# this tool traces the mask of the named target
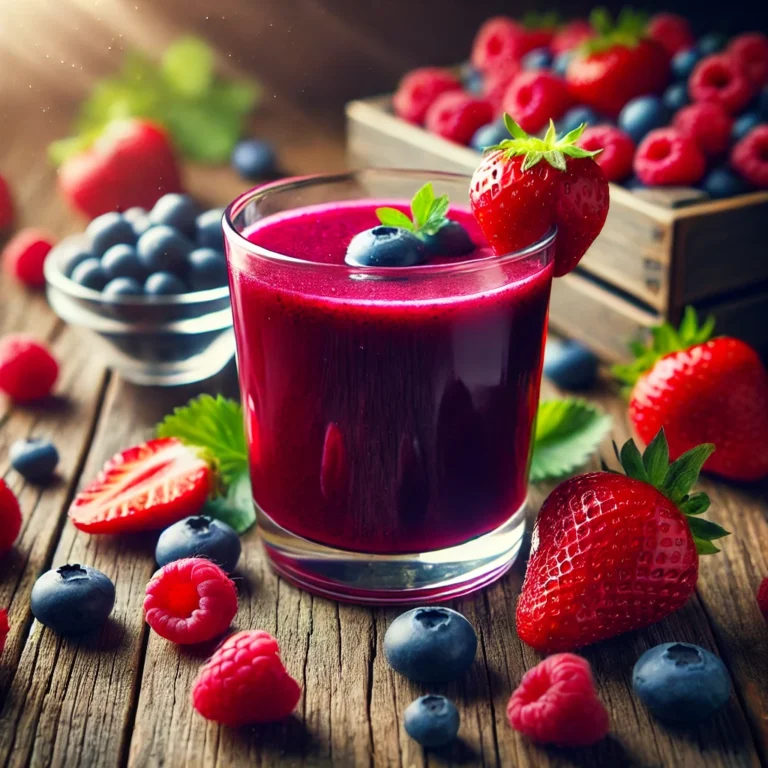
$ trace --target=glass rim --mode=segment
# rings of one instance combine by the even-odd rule
[[[419,176],[448,181],[465,181],[468,187],[471,180],[470,175],[441,171],[381,167],[368,167],[345,172],[312,174],[284,178],[255,187],[241,194],[225,209],[222,222],[226,242],[230,244],[231,238],[252,257],[287,267],[353,274],[398,277],[428,276],[477,271],[487,268],[521,260],[537,255],[551,246],[557,234],[556,226],[549,228],[545,234],[529,246],[500,256],[492,255],[477,259],[467,259],[452,263],[428,264],[403,267],[365,267],[346,264],[313,262],[270,250],[252,243],[235,227],[234,220],[249,203],[275,192],[299,189],[303,186],[338,183],[353,180],[361,174],[385,174],[402,177]]]

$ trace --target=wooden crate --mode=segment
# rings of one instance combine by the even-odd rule
[[[768,192],[758,192],[722,201],[707,201],[699,190],[683,188],[631,191],[611,183],[611,207],[605,227],[574,273],[554,282],[550,323],[558,330],[585,340],[607,359],[625,358],[627,341],[643,335],[648,327],[665,318],[677,323],[687,303],[719,317],[718,331],[738,335],[768,353],[768,240],[761,234],[760,221],[768,221]],[[355,165],[414,168],[471,173],[478,164],[478,152],[441,138],[394,116],[388,96],[350,103],[347,107],[348,150]]]

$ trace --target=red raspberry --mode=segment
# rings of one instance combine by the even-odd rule
[[[0,609],[0,653],[1,655],[5,646],[6,639],[9,632],[9,625],[7,617],[7,611],[4,609]]]
[[[621,181],[625,179],[632,173],[632,169],[635,147],[633,140],[627,133],[615,127],[608,125],[601,125],[586,128],[576,144],[589,151],[604,150],[594,158],[603,171],[609,181]]]
[[[737,60],[750,80],[758,89],[768,84],[768,38],[764,33],[754,32],[741,35],[733,39],[727,49],[727,53]]]
[[[721,104],[728,113],[735,114],[741,111],[749,102],[754,94],[754,87],[737,61],[729,54],[715,54],[701,60],[694,69],[690,77],[688,87],[691,98],[696,102],[715,102]]]
[[[701,179],[705,171],[706,162],[704,156],[693,139],[685,136],[673,128],[661,128],[650,132],[639,145],[634,160],[634,171],[643,184],[650,186],[691,186]]]
[[[745,137],[734,146],[731,153],[730,162],[733,168],[750,183],[759,189],[768,189],[768,125],[759,125],[751,130]]]
[[[521,67],[518,62],[510,60],[487,74],[484,80],[484,90],[483,95],[492,105],[495,117],[502,114],[503,110],[503,105],[504,97],[512,80],[521,72]]]
[[[169,563],[157,572],[147,585],[144,607],[146,621],[158,635],[177,644],[185,645],[198,643],[213,639],[226,631],[237,611],[238,603],[234,584],[223,570],[213,563],[203,558],[188,558]]]
[[[2,260],[7,271],[23,283],[33,288],[41,288],[45,286],[45,278],[43,269],[46,258],[54,244],[54,239],[46,233],[40,230],[30,228],[22,230],[9,240],[2,252]]]
[[[496,17],[488,20],[480,28],[473,43],[471,58],[472,65],[482,73],[488,73],[511,61],[516,62],[531,48],[524,50],[528,44],[527,31],[521,24],[507,17]]]
[[[536,743],[564,746],[589,746],[603,739],[608,734],[609,722],[608,713],[597,697],[589,663],[584,659],[571,653],[561,653],[549,657],[527,672],[510,698],[507,708],[507,717],[512,728],[524,734]]]
[[[527,133],[536,133],[545,127],[550,119],[558,120],[571,105],[571,100],[566,82],[548,72],[540,71],[529,71],[521,73],[512,80],[505,94],[503,102],[503,111],[509,113]]]
[[[550,43],[550,49],[555,56],[561,53],[571,51],[594,36],[594,30],[587,20],[578,19],[569,23],[556,32]]]
[[[663,46],[671,58],[676,52],[694,47],[695,39],[688,21],[683,17],[673,13],[660,13],[655,15],[649,20],[647,28],[647,35]]]
[[[266,632],[258,630],[240,632],[229,637],[203,666],[193,687],[192,702],[195,709],[205,718],[232,727],[255,723],[273,722],[288,717],[295,708],[301,695],[301,689],[297,682],[289,676],[280,659],[278,642]]]
[[[58,363],[46,346],[28,334],[10,334],[0,339],[0,391],[5,393],[17,402],[31,402],[43,399],[49,395],[58,376]]]
[[[398,117],[412,123],[422,124],[429,108],[439,95],[448,91],[461,90],[462,86],[458,78],[446,70],[432,67],[426,67],[411,71],[403,77],[393,97],[393,108]]]
[[[683,135],[693,139],[705,155],[709,157],[715,157],[725,152],[729,146],[733,120],[721,105],[715,102],[700,102],[682,108],[675,115],[672,125]]]
[[[426,117],[425,124],[428,130],[444,138],[464,145],[468,144],[477,129],[491,121],[494,115],[493,108],[488,100],[460,91],[452,91],[440,95],[428,110]]]
[[[0,175],[0,230],[6,229],[13,222],[13,203],[8,184],[4,178]]]
[[[767,623],[768,621],[768,576],[762,580],[757,592],[757,599],[758,605]]]
[[[22,519],[19,503],[14,494],[4,480],[0,479],[0,557],[8,552],[15,542],[21,529]]]

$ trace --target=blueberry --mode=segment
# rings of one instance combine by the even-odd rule
[[[465,90],[471,93],[479,95],[483,93],[484,83],[484,77],[482,73],[470,65],[468,64],[462,71],[462,79]]]
[[[718,52],[725,47],[727,40],[725,36],[719,33],[710,33],[698,39],[697,48],[702,56],[708,56]]]
[[[581,390],[586,389],[593,385],[597,376],[598,366],[598,360],[594,353],[579,342],[573,341],[563,341],[558,339],[550,338],[547,342],[544,361],[544,374],[558,386],[565,389],[574,390]]]
[[[746,181],[731,169],[726,167],[719,167],[709,171],[700,183],[700,187],[713,199],[720,199],[739,195],[748,192],[750,188]]]
[[[662,97],[663,105],[671,112],[676,112],[689,103],[688,87],[686,83],[676,83],[669,86],[665,91]]]
[[[423,238],[427,250],[430,254],[449,257],[466,255],[472,252],[475,248],[474,244],[465,228],[457,222],[449,220],[433,235],[428,235]]]
[[[725,666],[718,657],[701,647],[687,643],[666,643],[654,647],[644,653],[635,664],[632,682],[635,693],[658,719],[671,722],[692,723],[707,719],[725,704],[730,696],[731,682]]]
[[[167,272],[159,271],[150,275],[145,282],[144,287],[145,294],[149,296],[160,296],[179,295],[188,292],[188,287],[184,281],[176,275]]]
[[[149,214],[149,221],[152,226],[164,225],[174,228],[189,238],[194,238],[196,233],[196,219],[199,213],[197,205],[188,195],[173,193],[165,195],[158,200]]]
[[[230,573],[234,570],[241,553],[241,543],[238,535],[229,525],[206,516],[191,516],[174,524],[162,532],[157,543],[155,554],[157,563],[161,567],[173,561],[191,557],[204,557],[218,564],[224,570]]]
[[[91,246],[95,256],[100,257],[111,247],[119,243],[135,244],[136,236],[130,223],[120,214],[116,212],[110,212],[95,218],[86,229],[86,235],[90,238]]]
[[[446,682],[457,678],[469,668],[475,657],[477,642],[475,631],[465,617],[453,610],[443,607],[424,607],[411,610],[397,617],[387,630],[384,640],[384,650],[388,663],[399,673],[412,680],[431,683]]]
[[[460,716],[453,702],[442,696],[432,694],[419,697],[405,709],[403,722],[406,731],[410,737],[423,746],[432,748],[446,745],[455,740],[460,726]]]
[[[483,126],[476,131],[471,140],[471,146],[478,151],[484,151],[488,146],[493,146],[505,139],[509,139],[509,133],[502,119],[500,119]]]
[[[226,260],[222,252],[209,248],[198,248],[190,253],[188,258],[187,281],[193,291],[199,291],[222,287],[227,284],[228,277]]]
[[[113,300],[121,297],[140,296],[144,293],[143,284],[134,278],[128,277],[119,277],[110,281],[105,287],[103,291],[103,296],[105,300]]]
[[[199,247],[213,248],[219,251],[224,251],[224,236],[222,226],[223,209],[211,209],[199,215],[196,221],[196,242]]]
[[[144,269],[149,273],[161,271],[168,272],[179,275],[183,274],[186,264],[188,255],[192,249],[190,241],[175,229],[166,225],[160,225],[152,228],[142,235],[137,244],[137,252],[139,260]]]
[[[737,142],[744,138],[751,130],[759,125],[763,122],[759,114],[754,112],[750,112],[740,116],[734,121],[731,134],[733,142]]]
[[[110,579],[95,568],[74,564],[63,566],[45,573],[36,582],[31,593],[31,610],[37,620],[59,634],[77,634],[90,631],[102,625],[113,609],[115,600],[115,587]]]
[[[566,51],[556,55],[552,63],[552,69],[555,74],[561,77],[565,77],[568,67],[573,56],[573,51]]]
[[[136,248],[127,244],[120,244],[111,247],[103,256],[101,262],[103,268],[110,279],[122,277],[131,278],[140,281],[146,280],[147,272],[144,268],[139,260],[137,253]]]
[[[691,48],[679,51],[673,57],[671,66],[674,77],[679,80],[684,81],[688,79],[696,65],[704,55],[696,48]]]
[[[622,184],[627,189],[631,190],[642,189],[646,188],[642,182],[638,177],[633,175]]]
[[[83,261],[74,268],[71,275],[71,279],[76,283],[83,286],[97,291],[101,291],[107,283],[109,278],[102,266],[101,262],[98,258],[92,257]]]
[[[524,70],[545,70],[551,67],[553,60],[552,55],[548,48],[537,48],[526,54],[522,59],[521,63]]]
[[[412,233],[400,228],[385,226],[378,226],[355,235],[348,246],[345,261],[348,265],[355,266],[388,267],[403,267],[416,265],[424,261],[426,250],[422,241]]]
[[[641,96],[629,101],[620,112],[618,119],[618,126],[631,136],[637,145],[650,131],[663,126],[667,124],[670,118],[669,110],[657,96]]]
[[[133,229],[137,239],[151,226],[148,213],[145,209],[138,207],[132,207],[123,212],[123,218],[127,220],[131,225]]]
[[[10,462],[13,468],[29,482],[36,483],[47,481],[52,477],[59,461],[59,453],[51,441],[43,439],[22,439],[14,442],[10,448]]]
[[[93,253],[85,248],[77,247],[72,247],[67,250],[63,258],[62,272],[66,276],[71,278],[74,271],[77,266],[87,260],[95,258]]]
[[[234,168],[240,175],[247,179],[258,179],[268,175],[274,170],[276,156],[275,151],[270,143],[257,139],[245,139],[236,145],[232,154],[231,161]]]
[[[594,110],[586,106],[577,106],[568,110],[559,122],[558,133],[567,133],[577,128],[583,123],[593,126],[600,123],[601,119]]]

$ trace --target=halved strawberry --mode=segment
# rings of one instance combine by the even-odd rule
[[[174,438],[152,440],[117,454],[108,461],[94,482],[78,494],[67,512],[75,527],[86,532],[112,534],[160,529],[197,512],[205,502],[213,486],[213,474],[209,465],[193,450]]]

